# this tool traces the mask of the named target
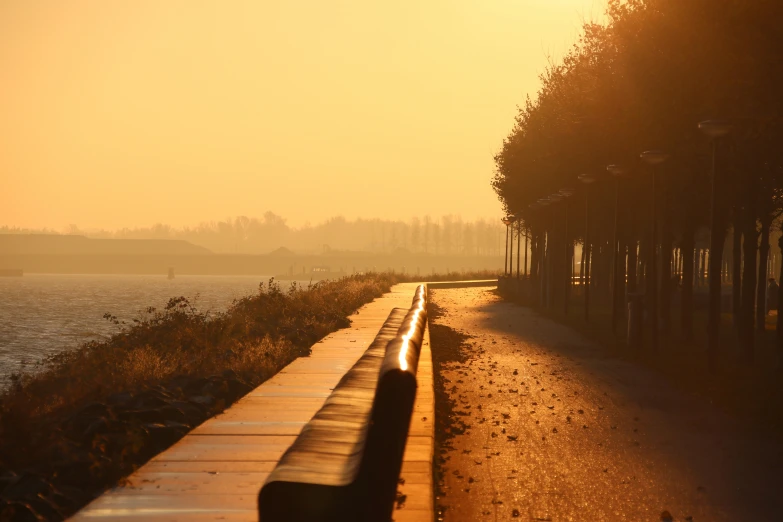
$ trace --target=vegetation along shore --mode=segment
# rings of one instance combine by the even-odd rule
[[[238,300],[225,312],[201,312],[185,297],[172,298],[164,309],[147,308],[140,318],[126,325],[107,312],[105,319],[118,323],[119,332],[107,340],[89,342],[72,351],[64,351],[41,362],[34,371],[13,376],[13,384],[0,394],[0,520],[63,520],[182,437],[188,431],[223,410],[298,357],[308,355],[312,345],[330,332],[350,325],[349,316],[366,303],[388,291],[392,285],[410,277],[383,273],[351,276],[304,287],[293,285],[286,292],[273,280],[261,284],[258,293]],[[497,278],[497,273],[459,274],[459,277]]]

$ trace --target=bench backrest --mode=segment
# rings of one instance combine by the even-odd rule
[[[365,353],[340,381],[322,407],[305,427],[290,448],[285,452],[259,493],[259,515],[263,522],[303,520],[321,521],[332,520],[390,520],[416,389],[415,375],[426,321],[426,288],[421,286],[417,289],[411,309],[394,309],[373,342]]]

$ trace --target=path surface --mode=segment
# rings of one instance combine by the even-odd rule
[[[600,350],[569,329],[537,315],[522,306],[503,302],[488,289],[432,290],[430,299],[444,311],[440,318],[430,318],[436,377],[436,407],[439,428],[444,414],[450,413],[450,436],[441,439],[435,455],[442,477],[436,503],[444,508],[445,521],[495,520],[572,521],[661,521],[666,510],[676,521],[783,521],[783,459],[780,446],[743,432],[742,427],[700,400],[678,392],[641,367],[604,356]],[[449,328],[471,335],[462,348],[463,362],[454,346],[454,333]]]
[[[368,348],[393,308],[410,308],[417,284],[398,284],[388,293],[361,308],[351,319],[351,327],[335,331],[313,346],[311,356],[299,358],[218,416],[203,423],[166,451],[154,458],[130,477],[125,485],[104,494],[75,515],[73,520],[204,521],[210,520],[255,522],[259,519],[256,504],[259,490],[280,457],[324,402],[343,375]],[[406,480],[396,518],[400,521],[432,520],[432,483],[431,479],[432,437],[432,419],[431,366],[428,362],[429,348],[424,347],[420,367],[421,377],[430,385],[423,384],[415,406],[417,417],[412,423],[402,474]]]

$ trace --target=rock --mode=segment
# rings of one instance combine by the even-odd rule
[[[0,501],[0,520],[6,521],[23,522],[40,522],[45,520],[35,512],[30,505],[24,502],[16,501]]]
[[[235,401],[249,393],[253,388],[249,385],[237,379],[231,379],[226,382],[227,387],[228,391],[227,399],[231,402]]]
[[[184,375],[180,375],[175,377],[168,382],[166,388],[170,391],[184,393],[186,389],[190,386],[193,381],[193,378]]]
[[[147,390],[138,394],[134,397],[133,406],[138,409],[148,410],[162,407],[168,404],[168,401],[163,398],[159,394],[152,390]]]
[[[165,422],[172,421],[185,424],[187,422],[187,418],[185,414],[179,409],[169,404],[163,407],[158,411],[163,415]]]
[[[201,404],[181,401],[172,401],[171,406],[176,408],[183,413],[187,424],[194,426],[201,423],[207,416],[206,408]]]
[[[134,421],[142,423],[163,423],[166,419],[164,413],[158,409],[146,409],[142,410],[129,410],[119,413],[118,415],[122,420],[129,421]]]
[[[102,434],[110,432],[110,426],[108,421],[104,418],[99,418],[92,422],[84,432],[83,435],[86,440],[91,440],[97,434]]]
[[[72,512],[77,509],[83,504],[76,499],[64,494],[60,491],[54,490],[47,498],[51,505],[60,513],[67,513]]]
[[[50,492],[50,486],[48,482],[41,477],[31,474],[24,474],[18,476],[3,489],[2,497],[9,500],[19,500],[34,497],[40,494],[45,494]]]
[[[209,382],[205,384],[201,391],[201,395],[207,396],[211,396],[222,397],[228,395],[228,387],[226,382],[219,378],[210,378]]]
[[[64,427],[82,434],[94,421],[102,418],[112,417],[109,407],[104,404],[95,402],[88,405],[80,409],[65,420]]]
[[[132,393],[128,392],[123,392],[121,393],[116,393],[109,396],[106,400],[107,404],[114,406],[128,406],[133,401],[134,397]]]
[[[3,492],[7,486],[15,482],[18,477],[16,473],[9,469],[5,469],[0,472],[0,498],[4,497],[3,496]]]
[[[189,432],[191,427],[186,424],[173,421],[168,420],[164,422],[164,425],[170,428],[172,428],[183,432],[183,434]]]
[[[188,398],[190,402],[203,406],[212,406],[215,402],[215,398],[211,396],[207,395],[195,395]]]
[[[66,499],[68,499],[76,505],[81,506],[92,500],[92,496],[82,488],[79,488],[69,484],[70,485],[58,485],[56,493]]]
[[[55,466],[53,475],[59,484],[67,484],[69,488],[74,488],[76,492],[84,494],[91,483],[91,467],[92,463],[88,456],[84,455],[82,458],[74,459]],[[68,496],[77,499],[81,498],[66,490],[66,486],[60,486],[59,490]]]
[[[36,514],[43,520],[50,521],[59,521],[64,519],[64,515],[49,502],[45,498],[39,497],[34,497],[25,499],[27,504],[33,511]]]
[[[195,379],[191,379],[187,386],[182,388],[183,394],[186,395],[199,395],[204,387],[209,381],[208,379],[204,378],[197,378]]]
[[[185,426],[180,424],[174,423],[170,425],[158,423],[145,424],[144,427],[148,434],[148,441],[158,452],[166,449],[179,440],[189,429]]]

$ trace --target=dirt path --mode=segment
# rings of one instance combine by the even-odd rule
[[[437,501],[445,521],[495,520],[572,521],[783,521],[783,452],[780,444],[752,436],[734,421],[702,401],[675,390],[641,367],[604,356],[600,349],[571,330],[539,316],[528,309],[501,301],[490,289],[432,290],[431,333],[435,366],[438,445],[436,457],[440,481]]]

